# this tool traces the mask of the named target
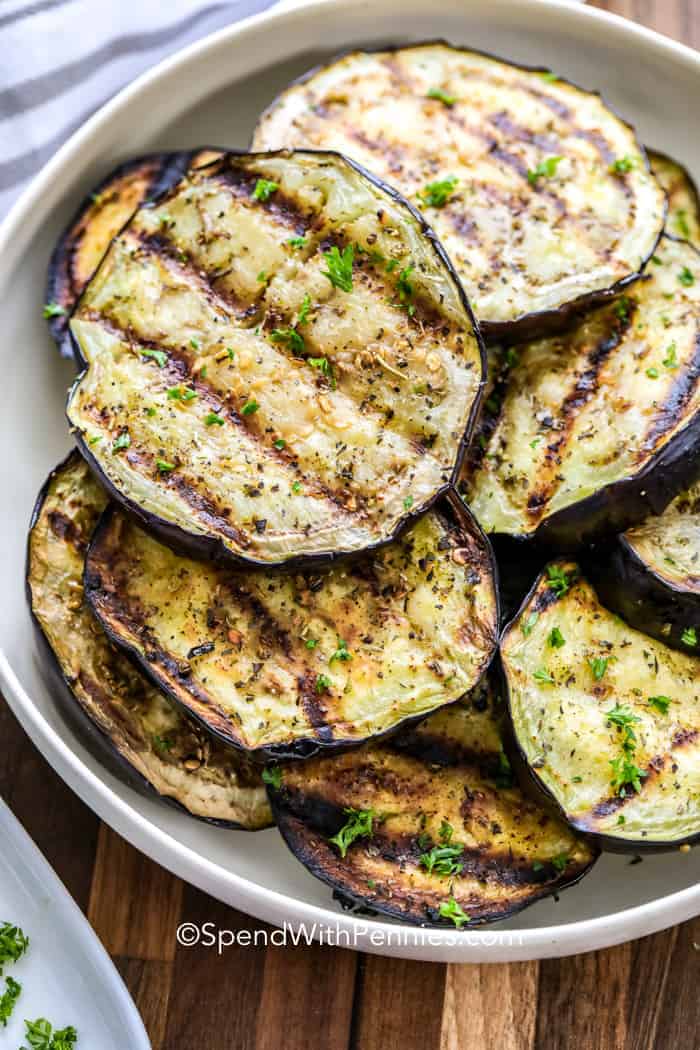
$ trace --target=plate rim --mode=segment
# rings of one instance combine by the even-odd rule
[[[463,931],[437,930],[370,919],[305,902],[230,871],[165,832],[140,811],[137,797],[124,799],[85,764],[48,722],[21,683],[4,651],[0,647],[0,684],[9,706],[45,759],[91,809],[139,850],[190,883],[254,917],[291,928],[311,927],[315,941],[327,930],[348,931],[349,947],[371,953],[430,961],[461,962],[521,961],[570,955],[615,945],[662,929],[700,914],[700,883],[608,915],[542,927],[506,930],[496,926]],[[268,26],[281,33],[286,25],[310,20],[328,9],[346,10],[346,0],[319,0],[294,6],[273,7],[218,30],[176,52],[136,78],[93,114],[61,147],[25,189],[0,225],[0,288],[42,222],[53,213],[57,199],[66,191],[60,177],[73,166],[78,170],[95,157],[90,154],[81,167],[79,156],[86,146],[98,143],[101,131],[146,93],[206,60],[206,56]],[[700,75],[700,52],[620,16],[568,0],[489,0],[492,7],[560,17],[578,25],[597,23],[600,32],[614,32],[627,49],[636,43]],[[189,108],[212,91],[208,83],[189,92],[181,108]],[[454,0],[454,9],[478,5],[479,0]],[[374,7],[374,0],[353,0],[355,9]]]

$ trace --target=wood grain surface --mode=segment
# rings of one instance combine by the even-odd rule
[[[97,819],[56,776],[27,738],[0,697],[0,792],[81,906],[116,963],[143,1016],[155,1050],[565,1050],[696,1050],[700,1045],[700,919],[621,947],[568,959],[522,964],[482,966],[423,964],[363,955],[329,947],[229,948],[221,959],[209,948],[178,949],[175,934],[179,922],[211,922],[224,929],[253,929],[262,925],[217,902],[174,877],[144,857]],[[643,23],[700,48],[700,0],[597,0],[596,5]]]

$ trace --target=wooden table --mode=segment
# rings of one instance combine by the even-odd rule
[[[21,730],[4,703],[0,702],[0,791],[86,913],[121,972],[143,1016],[155,1050],[494,1050],[651,1050],[696,1050],[700,1045],[700,919],[631,944],[570,959],[495,966],[440,965],[391,960],[330,948],[232,948],[220,959],[213,950],[177,948],[175,931],[180,922],[213,923],[224,930],[261,926],[185,884],[139,854],[88,810],[51,770]],[[621,13],[700,48],[700,0],[598,0],[597,6]]]

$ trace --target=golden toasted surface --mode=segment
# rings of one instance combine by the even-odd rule
[[[531,71],[483,55],[437,43],[374,53],[356,52],[343,56],[287,89],[259,120],[252,148],[307,147],[342,150],[393,185],[424,210],[456,268],[479,319],[497,331],[523,318],[560,309],[563,305],[606,289],[638,272],[654,247],[663,226],[665,202],[632,129],[607,108],[599,97],[545,73]]]
[[[484,539],[467,517],[456,521],[446,506],[425,515],[398,540],[364,560],[306,573],[238,571],[177,556],[120,513],[113,514],[97,532],[87,559],[88,598],[99,619],[114,639],[135,654],[149,674],[177,701],[218,734],[240,748],[304,755],[322,746],[356,742],[397,727],[405,719],[421,715],[464,694],[477,681],[490,662],[497,640],[497,614],[491,554]]]
[[[502,749],[502,706],[492,686],[485,682],[462,701],[442,709],[415,728],[380,746],[368,746],[341,757],[279,767],[279,786],[270,792],[280,829],[292,851],[312,872],[344,895],[381,912],[419,922],[460,926],[501,918],[578,879],[592,863],[595,854],[558,819],[527,798],[516,784]]]
[[[69,399],[68,413],[88,455],[121,500],[189,546],[271,565],[304,556],[358,551],[390,539],[403,521],[431,503],[453,476],[482,384],[481,347],[459,286],[415,214],[340,158],[300,154],[263,158],[231,155],[191,174],[156,208],[143,208],[113,244],[82,300],[70,326],[88,366]]]
[[[700,834],[700,659],[676,651],[630,628],[600,604],[592,587],[579,574],[575,563],[556,562],[549,566],[502,640],[501,652],[509,693],[510,709],[518,743],[536,779],[551,793],[574,827],[606,836],[620,843],[658,845],[678,843]]]
[[[75,452],[51,477],[29,538],[28,580],[32,611],[79,706],[114,748],[115,752],[160,795],[174,799],[196,816],[234,823],[251,830],[267,826],[272,822],[260,773],[237,753],[213,741],[197,724],[182,715],[107,639],[84,600],[82,578],[87,545],[108,499],[82,459]]]
[[[616,484],[640,476],[659,456],[696,427],[700,398],[700,343],[698,336],[700,313],[700,258],[689,244],[666,237],[660,244],[646,276],[622,298],[589,314],[575,327],[561,336],[530,342],[509,350],[506,356],[507,375],[486,403],[487,427],[483,447],[466,480],[468,503],[486,531],[528,537],[553,517]],[[581,510],[581,526],[586,525],[587,511]]]

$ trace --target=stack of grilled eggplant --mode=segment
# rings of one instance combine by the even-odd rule
[[[291,85],[260,118],[249,153],[207,149],[136,159],[104,180],[61,237],[50,262],[47,313],[58,349],[78,362],[66,412],[77,447],[50,476],[39,497],[29,533],[27,579],[30,608],[61,680],[67,711],[104,761],[134,786],[221,825],[256,830],[275,823],[295,856],[348,904],[417,923],[457,927],[500,919],[580,879],[603,849],[683,848],[700,836],[700,257],[700,205],[683,167],[640,146],[632,129],[598,97],[553,75],[439,43],[343,56]]]

